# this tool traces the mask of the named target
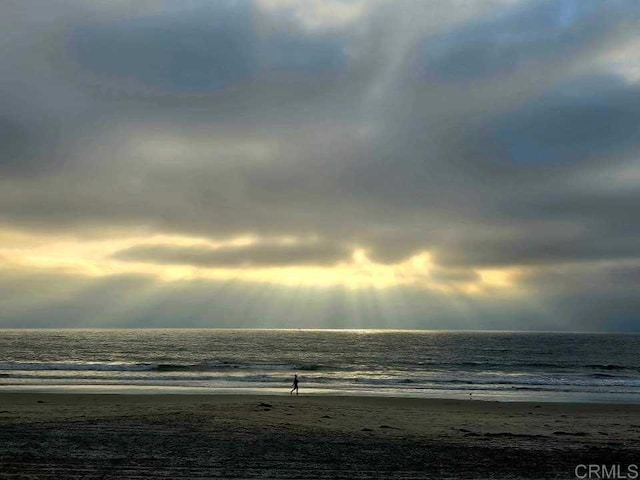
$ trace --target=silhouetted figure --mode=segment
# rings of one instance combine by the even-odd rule
[[[290,395],[292,395],[295,390],[296,394],[297,395],[299,394],[298,389],[298,379],[297,374],[294,374],[293,384],[292,387],[293,387],[290,392]]]

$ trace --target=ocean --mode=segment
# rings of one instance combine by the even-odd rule
[[[288,394],[294,373],[300,377],[300,394],[375,395],[525,401],[640,402],[640,335],[556,333],[401,331],[174,329],[151,330],[0,330],[0,391],[58,391],[120,393],[243,393]]]

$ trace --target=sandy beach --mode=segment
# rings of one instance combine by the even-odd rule
[[[517,403],[365,397],[214,395],[135,395],[5,393],[0,395],[0,479],[66,478],[135,479],[144,478],[474,478],[573,478],[576,464],[631,464],[640,462],[640,405],[617,404]]]

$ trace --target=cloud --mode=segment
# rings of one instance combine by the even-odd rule
[[[599,1],[580,1],[574,0],[528,2],[452,31],[445,32],[435,37],[426,37],[420,52],[424,65],[424,74],[429,78],[443,82],[462,82],[501,79],[497,77],[540,68],[558,67],[557,62],[573,62],[608,46],[640,17],[640,9],[629,2],[613,2],[606,5]]]
[[[591,160],[599,160],[604,156],[615,159],[624,152],[638,150],[637,136],[640,117],[639,91],[637,87],[630,87],[615,77],[589,77],[584,79],[576,79],[541,98],[536,98],[517,110],[506,114],[497,120],[494,130],[493,140],[505,160],[516,163],[550,165],[548,164],[584,162]]]
[[[69,40],[69,51],[81,66],[102,77],[113,78],[150,88],[156,87],[179,92],[218,89],[246,79],[251,75],[253,66],[251,46],[254,42],[254,29],[251,23],[251,7],[249,2],[232,2],[220,1],[211,8],[191,9],[146,17],[141,17],[94,25],[80,26],[74,29]]]
[[[358,18],[362,16],[367,8],[372,2],[368,3],[362,0],[258,0],[257,5],[264,12],[271,13],[282,21],[282,17],[288,21],[292,20],[310,30],[333,30],[352,25]]]
[[[135,246],[114,253],[114,258],[119,260],[168,264],[176,264],[191,265],[203,267],[243,267],[260,266],[264,267],[302,265],[332,265],[345,260],[349,260],[352,253],[350,249],[344,246],[317,242],[292,243],[288,242],[262,242],[256,244],[229,246],[214,248],[198,246],[145,245]]]
[[[640,224],[631,213],[638,203],[637,160],[640,104],[629,61],[620,62],[638,41],[639,7],[632,1],[385,2],[356,2],[234,1],[180,3],[27,1],[2,5],[0,68],[0,228],[80,242],[87,237],[114,240],[127,234],[197,237],[212,241],[246,235],[262,238],[321,238],[322,242],[294,245],[261,244],[223,249],[151,244],[120,249],[121,262],[234,268],[307,265],[330,266],[349,258],[355,248],[364,250],[371,261],[397,268],[421,252],[429,252],[433,263],[430,278],[455,284],[476,282],[482,268],[547,272],[552,267],[568,269],[585,292],[593,291],[581,276],[608,279],[603,262],[635,262],[640,256],[637,238]],[[580,309],[577,293],[566,291],[566,302],[554,295],[559,313],[572,320]],[[532,274],[524,285],[532,302],[544,291],[545,277]],[[515,316],[536,323],[520,296],[506,310]],[[612,282],[621,302],[634,306],[620,283]],[[451,298],[431,291],[429,301],[444,307]],[[499,308],[486,299],[476,310]],[[600,307],[606,323],[606,303],[604,296]]]
[[[132,89],[139,92],[180,94],[213,92],[248,82],[271,73],[312,75],[341,71],[346,57],[341,48],[344,40],[334,35],[310,35],[281,29],[258,32],[255,9],[250,2],[225,1],[208,4],[201,4],[181,10],[105,23],[76,27],[70,35],[68,47],[73,59],[97,77],[111,82],[110,88]]]

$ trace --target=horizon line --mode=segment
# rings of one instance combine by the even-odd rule
[[[493,329],[423,329],[383,328],[316,328],[246,327],[57,327],[0,327],[0,331],[32,331],[55,330],[82,331],[92,330],[99,331],[150,330],[209,330],[232,331],[236,330],[257,331],[296,331],[319,332],[352,332],[375,333],[391,333],[395,332],[418,333],[527,333],[542,334],[546,333],[559,334],[595,334],[628,335],[640,335],[640,331],[598,331],[576,330],[515,330]]]

